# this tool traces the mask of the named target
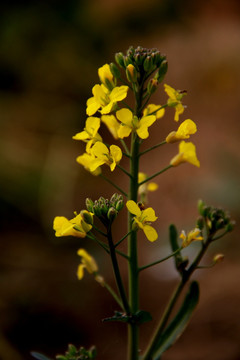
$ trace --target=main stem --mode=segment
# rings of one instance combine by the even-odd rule
[[[132,231],[130,235],[128,239],[129,272],[129,303],[133,315],[139,310],[139,270],[138,265],[137,242],[137,231]],[[139,157],[139,139],[136,133],[132,132],[131,145],[130,170],[131,175],[130,182],[129,195],[129,199],[137,202],[138,188]],[[139,331],[138,326],[135,322],[128,324],[128,360],[138,360],[139,342]],[[135,94],[136,103],[135,112],[136,116],[141,117],[142,95],[142,87],[139,87],[139,92]],[[128,219],[128,231],[132,230],[132,216],[129,212]]]

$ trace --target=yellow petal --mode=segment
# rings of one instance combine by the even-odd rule
[[[123,108],[116,112],[116,115],[118,119],[119,120],[124,124],[129,126],[130,128],[132,125],[133,113],[128,109],[127,108]]]
[[[157,218],[155,214],[155,212],[153,208],[150,207],[142,211],[142,213],[141,218],[145,220],[143,221],[148,221],[152,222],[157,220]]]
[[[170,86],[166,84],[164,84],[164,89],[168,96],[172,99],[176,99],[176,95],[174,94],[176,94],[176,90]]]
[[[112,136],[116,139],[118,139],[118,130],[120,126],[120,124],[117,120],[114,115],[102,115],[101,119],[105,124],[110,132],[111,132]]]
[[[74,136],[72,138],[76,140],[85,140],[89,138],[89,134],[85,131],[81,131],[83,132],[78,133]]]
[[[157,241],[158,235],[156,231],[152,226],[148,225],[144,225],[143,228],[143,230],[146,236],[149,241],[154,242],[156,239]]]
[[[132,200],[128,200],[130,201],[127,201],[126,205],[128,209],[128,211],[132,214],[136,215],[138,217],[142,216],[141,215],[141,211],[137,204]]]
[[[85,128],[88,133],[93,137],[96,135],[100,126],[100,119],[96,117],[88,117],[86,121],[86,123]]]
[[[99,109],[101,105],[97,102],[96,101],[95,97],[92,97],[87,100],[87,107],[86,111],[87,115],[91,116],[91,115],[95,114],[98,109]]]
[[[85,266],[82,264],[81,263],[78,267],[77,274],[78,279],[81,280],[83,278],[84,274],[84,270]]]
[[[120,162],[120,161],[122,157],[122,153],[121,149],[117,146],[115,145],[111,145],[110,148],[110,153],[112,157],[116,162],[116,163]]]
[[[115,102],[123,100],[127,96],[128,86],[121,86],[119,87],[115,87],[112,91],[109,96],[110,96],[111,101],[113,101]]]
[[[126,125],[120,125],[117,133],[119,138],[122,139],[125,137],[127,137],[131,134],[132,130],[132,127],[130,127]]]
[[[110,154],[109,153],[109,151],[106,145],[101,142],[97,142],[93,145],[92,150],[92,154],[97,157],[103,159],[105,159],[106,155]]]

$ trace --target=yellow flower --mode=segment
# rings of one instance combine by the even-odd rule
[[[55,231],[55,235],[56,237],[69,236],[73,236],[77,237],[84,238],[89,231],[91,230],[92,226],[84,221],[81,215],[79,214],[69,221],[66,217],[60,216],[55,217],[53,224],[53,228]]]
[[[148,191],[152,192],[157,190],[158,188],[158,184],[154,182],[149,182],[151,183],[145,183],[139,186],[138,192],[140,196],[147,196],[145,195],[149,192]],[[139,172],[138,175],[138,182],[140,183],[146,179],[147,178],[147,174],[143,173],[144,172]]]
[[[110,69],[110,68],[109,64],[106,64],[104,65],[98,69],[98,72],[99,78],[102,84],[104,84],[108,89],[112,89],[115,87],[116,83],[114,79],[114,77]]]
[[[77,253],[80,257],[81,255],[81,263],[78,267],[77,274],[78,279],[80,280],[83,278],[84,274],[84,269],[86,269],[87,270],[89,274],[93,274],[95,278],[95,280],[99,282],[102,285],[104,285],[104,281],[103,277],[98,274],[98,266],[95,260],[87,251],[83,249],[79,249]]]
[[[200,229],[196,228],[192,230],[186,235],[184,230],[182,230],[180,237],[182,240],[182,247],[186,247],[194,241],[202,241],[204,238],[200,235],[201,233]]]
[[[96,117],[88,117],[86,121],[85,127],[83,131],[79,133],[77,133],[74,137],[73,135],[73,139],[77,140],[81,140],[88,143],[87,144],[86,150],[88,154],[92,145],[97,141],[102,141],[102,139],[100,135],[98,134],[98,130],[100,126],[100,119]]]
[[[146,116],[153,113],[158,109],[162,106],[161,105],[149,104],[143,111],[143,115]],[[158,119],[164,116],[165,112],[165,109],[163,108],[159,110],[154,114],[156,117],[156,119]]]
[[[198,167],[200,167],[200,163],[198,159],[197,158],[195,145],[191,142],[189,142],[181,141],[179,145],[179,153],[170,161],[170,165],[175,166],[185,162],[188,162]]]
[[[134,202],[134,201],[130,200],[126,203],[128,210],[131,214],[136,215],[134,218],[134,224],[136,224],[138,228],[142,229],[144,232],[148,240],[152,242],[158,239],[158,235],[155,229],[150,225],[148,224],[150,223],[157,220],[157,217],[155,216],[155,212],[152,208],[148,208],[144,210],[140,210],[139,206]]]
[[[136,131],[138,135],[141,139],[145,139],[149,136],[148,129],[156,120],[156,116],[155,115],[143,116],[140,120],[135,116],[133,114],[129,109],[124,108],[116,112],[116,115],[122,124],[119,128],[118,132],[118,136],[119,138],[123,138],[129,136],[132,131]]]
[[[92,153],[91,155],[91,148],[89,153],[84,153],[84,154],[77,157],[76,161],[81,165],[88,171],[90,171],[93,175],[98,176],[101,172],[101,168],[99,167],[95,167],[97,168],[93,171],[90,170],[90,165],[91,165],[94,160],[95,162],[95,157]]]
[[[119,163],[122,157],[122,153],[121,149],[117,146],[115,145],[111,145],[109,149],[108,149],[106,145],[101,142],[96,142],[93,146],[91,150],[92,154],[96,157],[95,158],[89,166],[91,172],[96,170],[100,165],[106,164],[110,166],[111,171],[113,171],[118,163]]]
[[[168,143],[172,143],[176,142],[180,140],[189,138],[192,134],[196,133],[197,129],[196,124],[190,119],[188,119],[182,122],[182,123],[177,130],[178,131],[172,131],[166,138],[166,142]]]
[[[175,115],[174,120],[177,121],[179,120],[179,115],[183,113],[184,111],[184,107],[181,102],[182,99],[186,92],[184,92],[178,91],[166,84],[164,84],[165,91],[169,97],[169,98],[167,102],[168,106],[176,108],[175,109]]]
[[[118,131],[120,126],[121,126],[119,122],[117,120],[114,115],[102,115],[101,119],[105,124],[112,135],[115,139],[118,139]]]
[[[94,114],[99,110],[102,114],[106,114],[110,113],[118,101],[120,101],[127,97],[128,86],[126,86],[114,87],[112,91],[108,90],[108,89],[105,85],[101,84],[101,85],[98,84],[94,86],[92,90],[93,96],[87,100],[87,108],[86,113],[90,116]]]

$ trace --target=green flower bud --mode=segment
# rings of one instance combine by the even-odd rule
[[[119,200],[116,205],[115,207],[117,211],[119,211],[123,208],[124,204],[123,200]]]
[[[201,231],[204,227],[204,219],[201,217],[200,216],[197,220],[196,227],[200,229]]]
[[[116,53],[115,56],[115,60],[118,65],[123,68],[125,68],[124,56],[122,52],[118,52],[120,53]]]
[[[102,204],[99,206],[101,211],[101,213],[102,215],[106,215],[108,211],[108,207],[105,203],[103,204]]]
[[[112,223],[117,216],[118,214],[118,212],[114,207],[110,207],[107,214],[107,217]]]
[[[143,65],[145,72],[151,72],[155,66],[154,66],[153,62],[153,58],[151,56],[147,56],[145,60],[144,61]]]
[[[167,72],[168,68],[168,64],[167,60],[163,60],[154,78],[160,83],[164,78]]]
[[[148,81],[147,90],[148,94],[151,95],[157,90],[158,82],[157,80],[153,78],[154,79],[150,79],[149,83]]]
[[[98,205],[93,205],[93,209],[92,209],[94,214],[98,217],[101,216],[101,211]]]
[[[200,199],[198,202],[198,206],[197,204],[199,214],[203,216],[203,208],[205,207],[205,203]]]
[[[226,229],[226,231],[230,232],[234,229],[235,223],[235,221],[231,221],[227,224]]]
[[[85,202],[87,210],[91,212],[93,212],[93,207],[94,203],[93,202],[90,198],[86,198]]]
[[[115,78],[119,79],[121,75],[120,71],[116,65],[115,63],[110,63],[110,68],[111,72]]]
[[[90,212],[86,210],[82,210],[80,213],[84,221],[88,224],[92,225],[93,223],[93,216]]]

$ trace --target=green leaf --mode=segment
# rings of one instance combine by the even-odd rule
[[[44,355],[40,353],[36,352],[31,352],[31,354],[35,359],[40,360],[53,360],[51,359],[48,357],[47,357]]]
[[[160,337],[158,342],[156,346],[156,350],[154,353],[153,360],[159,360],[161,356],[168,348],[172,346],[182,333],[185,329],[189,321],[198,302],[199,298],[199,287],[197,282],[193,281],[189,286],[189,290],[186,296],[180,309],[175,317],[167,327],[163,333]]]

